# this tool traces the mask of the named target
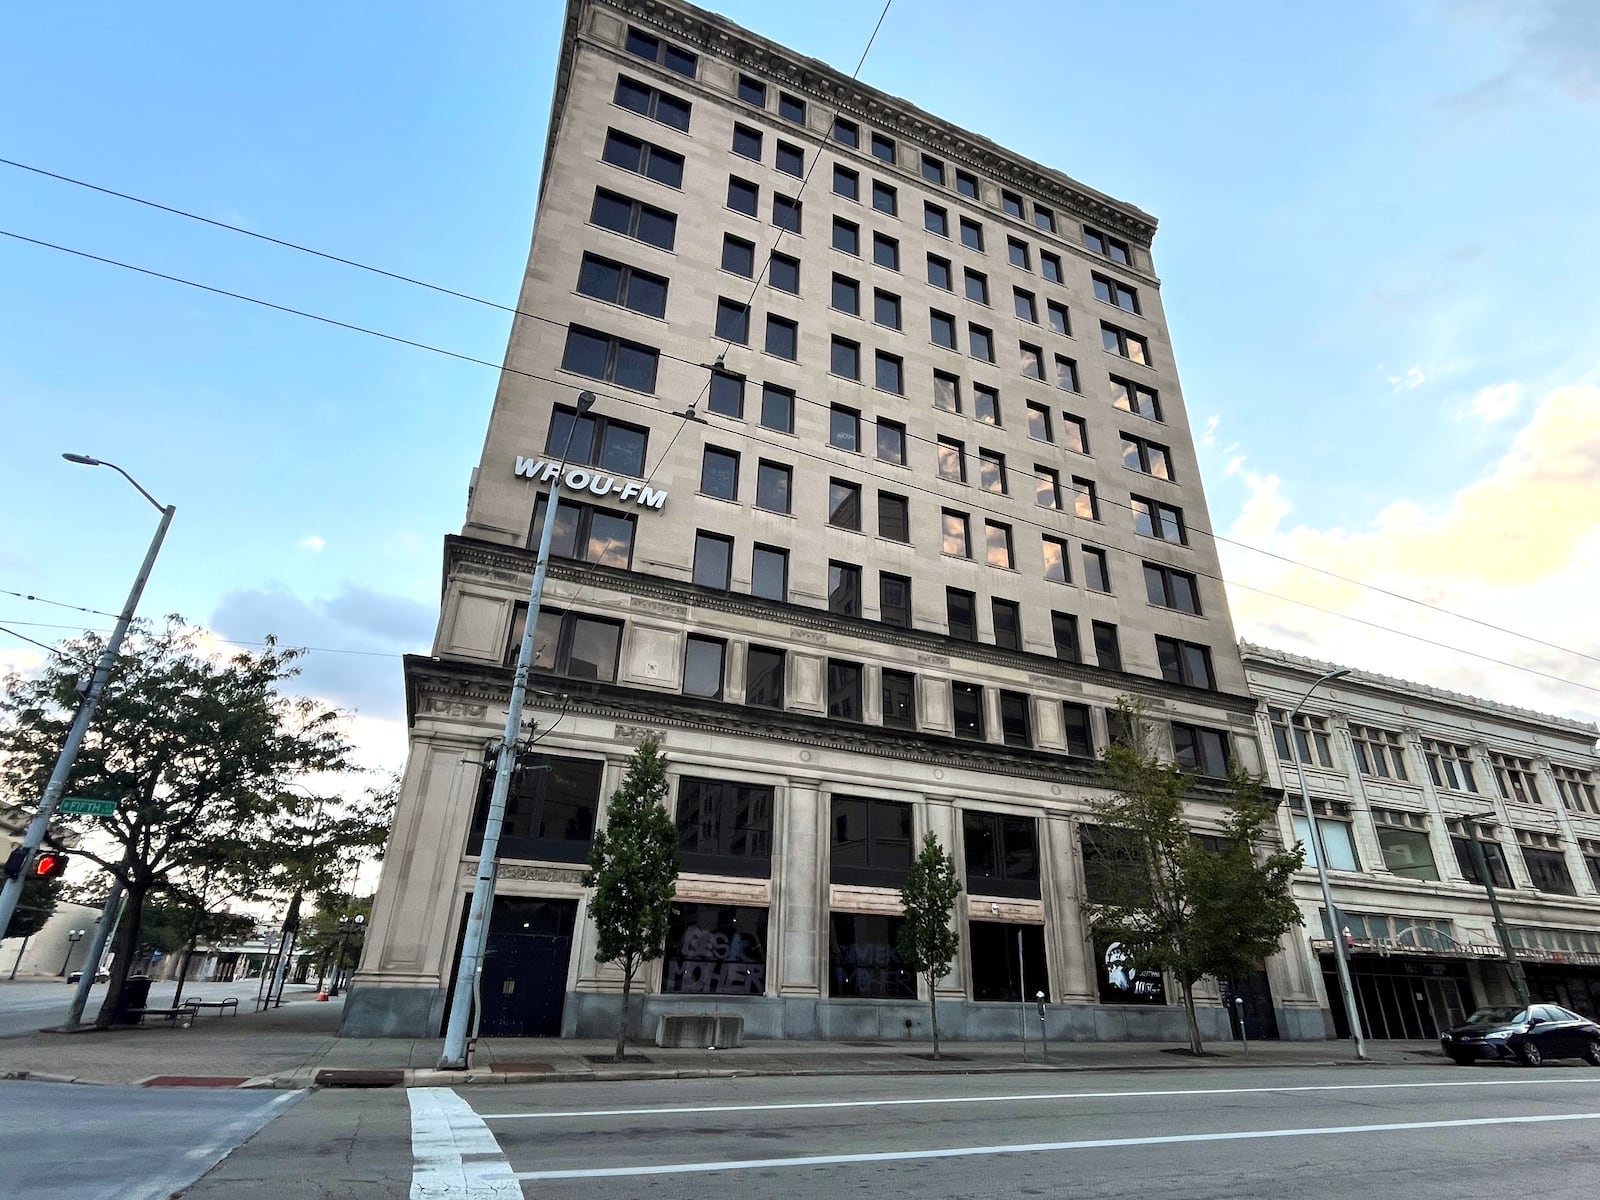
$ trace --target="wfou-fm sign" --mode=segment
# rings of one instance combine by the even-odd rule
[[[568,491],[586,491],[597,497],[615,496],[622,502],[633,501],[640,506],[660,511],[667,498],[667,492],[654,490],[635,480],[619,481],[616,477],[581,467],[567,467],[563,473],[559,463],[553,463],[546,460],[525,458],[519,455],[515,461],[515,475],[548,484],[559,477],[559,486]]]

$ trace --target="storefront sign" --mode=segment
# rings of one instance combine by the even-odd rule
[[[597,497],[613,496],[623,502],[634,501],[638,506],[660,511],[667,498],[667,491],[657,491],[636,480],[620,480],[614,476],[580,466],[567,466],[563,472],[560,464],[541,459],[529,459],[519,455],[515,461],[515,475],[547,484],[559,478],[559,486],[568,491],[586,491]]]

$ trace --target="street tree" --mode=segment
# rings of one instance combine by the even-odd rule
[[[947,974],[959,948],[959,937],[953,925],[955,903],[962,889],[954,859],[931,831],[926,833],[920,850],[900,891],[904,914],[897,938],[897,947],[905,962],[926,981],[929,998],[934,1059],[941,1058],[937,1009],[937,982]]]
[[[24,881],[17,909],[10,923],[7,933],[7,940],[30,937],[42,930],[53,914],[63,892],[62,879],[43,879],[31,874]]]
[[[1185,807],[1196,780],[1175,764],[1161,760],[1149,747],[1147,722],[1141,706],[1124,698],[1117,707],[1117,722],[1128,734],[1112,742],[1101,757],[1110,794],[1089,803],[1097,827],[1086,841],[1094,856],[1084,864],[1090,896],[1083,909],[1098,940],[1120,944],[1125,965],[1172,974],[1180,988],[1192,1054],[1204,1054],[1195,1008],[1194,987],[1202,978],[1236,979],[1278,949],[1281,936],[1301,921],[1289,887],[1303,853],[1284,849],[1269,836],[1273,810],[1262,794],[1261,780],[1232,767],[1219,837],[1201,839],[1191,830]]]
[[[175,992],[171,1004],[175,1007],[179,1004],[195,951],[201,943],[215,944],[248,940],[254,931],[254,920],[247,915],[211,909],[201,899],[173,890],[147,898],[140,921],[141,938],[140,957],[152,956],[156,953],[180,956]]]
[[[353,771],[340,713],[314,700],[287,696],[280,689],[297,676],[300,653],[269,638],[263,650],[218,656],[203,647],[201,631],[172,616],[159,626],[140,621],[127,639],[69,779],[67,794],[117,802],[118,811],[108,818],[62,817],[60,822],[81,834],[75,853],[101,866],[126,889],[128,917],[117,932],[110,987],[96,1024],[109,1026],[141,938],[140,922],[148,896],[177,891],[199,892],[209,880],[217,895],[258,896],[268,866],[282,855],[281,828],[294,817],[291,782],[305,776],[326,778]],[[0,777],[12,795],[41,795],[78,702],[77,685],[102,650],[102,637],[88,633],[63,643],[36,677],[10,676],[0,688]]]
[[[664,954],[679,865],[678,832],[664,805],[667,788],[665,764],[658,740],[654,736],[643,739],[630,761],[621,785],[608,802],[606,827],[594,835],[583,885],[594,890],[589,904],[597,935],[596,961],[616,963],[623,972],[623,988],[614,1059],[620,1062],[624,1055],[631,985],[638,968]]]

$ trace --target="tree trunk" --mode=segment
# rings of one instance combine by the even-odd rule
[[[621,1005],[614,1056],[614,1061],[620,1062],[624,1060],[626,1035],[633,968],[630,963],[624,962],[625,971]]]
[[[127,917],[118,930],[114,945],[114,959],[106,995],[95,1021],[95,1028],[104,1030],[110,1027],[128,977],[134,953],[138,947],[142,924],[142,910],[148,888],[144,883],[127,885],[125,896]]]
[[[937,981],[931,973],[927,976],[929,987],[933,1051],[933,1057],[936,1061],[941,1058],[939,1039],[939,1029],[937,1011]]]
[[[184,986],[192,961],[196,940],[191,938],[184,946],[174,996],[170,1006],[175,1008],[179,1006]]]
[[[1204,1053],[1199,1031],[1193,993],[1194,980],[1185,976],[1181,982],[1191,1052],[1198,1057]]]

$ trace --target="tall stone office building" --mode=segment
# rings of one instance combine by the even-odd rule
[[[955,851],[963,873],[960,961],[940,986],[942,1018],[954,1036],[1013,1036],[1021,995],[1047,994],[1054,1037],[1172,1036],[1183,1028],[1170,988],[1091,939],[1080,911],[1097,869],[1086,809],[1118,696],[1148,704],[1158,746],[1203,777],[1262,763],[1155,271],[1152,216],[702,10],[666,0],[569,0],[528,270],[462,532],[445,538],[441,619],[432,652],[405,662],[411,753],[368,943],[344,1021],[346,1033],[436,1034],[445,1014],[489,787],[484,754],[501,732],[545,498],[558,495],[555,553],[538,625],[531,744],[513,788],[481,992],[484,1033],[587,1035],[612,1026],[621,981],[595,959],[580,866],[635,744],[650,731],[664,739],[684,866],[667,954],[646,969],[642,1032],[673,1006],[741,1012],[754,1037],[922,1037],[927,1004],[894,949],[900,883],[925,830]],[[1279,955],[1250,991],[1258,1030],[1323,1035],[1310,979],[1292,980]],[[556,471],[578,395],[597,397],[572,434],[569,470]],[[1215,782],[1199,786],[1195,825],[1216,821]]]

